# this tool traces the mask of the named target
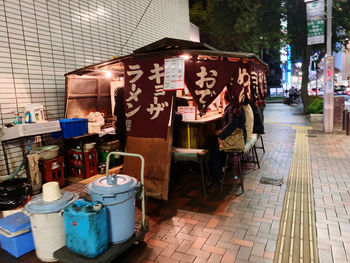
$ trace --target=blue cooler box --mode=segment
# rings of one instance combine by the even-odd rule
[[[84,256],[88,258],[93,258],[103,253],[108,247],[108,235],[107,212],[106,208],[100,202],[89,202],[84,199],[79,199],[65,208],[64,213],[64,221],[66,237],[66,245],[69,250],[73,252]]]
[[[24,214],[20,212],[0,219],[0,241],[2,249],[8,252],[14,256],[19,257],[35,249],[33,238],[30,226],[30,222],[29,217]]]

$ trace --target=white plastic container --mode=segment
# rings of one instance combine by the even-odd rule
[[[43,194],[33,199],[25,205],[25,210],[29,216],[33,235],[34,242],[36,249],[36,254],[39,259],[44,262],[50,262],[57,261],[53,254],[57,250],[64,246],[66,243],[65,238],[64,223],[63,212],[64,208],[77,199],[79,195],[69,192],[62,192],[62,196],[58,199],[52,202],[45,202],[43,199]]]
[[[88,132],[89,134],[94,133],[98,133],[101,129],[101,125],[97,122],[88,122]]]
[[[43,105],[39,104],[30,104],[25,106],[25,112],[29,111],[31,115],[31,122],[37,123],[44,122],[45,120],[44,112],[44,108]]]

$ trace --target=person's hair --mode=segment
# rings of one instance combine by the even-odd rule
[[[224,95],[225,102],[226,101],[230,103],[232,103],[232,100],[230,95],[229,94],[228,90],[225,90]]]
[[[250,99],[245,95],[243,102],[243,105],[248,105],[250,103]]]

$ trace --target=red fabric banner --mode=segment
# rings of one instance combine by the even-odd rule
[[[267,95],[267,78],[266,80],[267,69],[265,65],[260,64],[257,71],[258,72],[259,84],[259,90],[260,98],[261,100],[265,100]]]
[[[231,96],[232,101],[235,111],[237,111],[241,106],[242,105],[245,98],[246,97],[250,98],[251,96],[251,84],[250,67],[249,63],[237,62],[235,62],[234,69],[233,73],[227,86],[228,91]]]
[[[138,59],[127,61],[124,64],[125,87],[124,91],[125,101],[127,134],[130,136],[148,138],[166,138],[171,109],[171,102],[174,91],[166,92],[163,90],[164,76],[164,58],[158,58],[156,59]]]
[[[263,100],[265,99],[267,94],[267,90],[266,73],[267,69],[265,65],[256,63],[254,62],[250,62],[251,74],[251,84],[252,98],[254,101],[257,100]]]
[[[197,61],[189,60],[185,62],[185,83],[191,94],[199,110],[203,110],[207,108],[220,93],[224,88],[228,82],[234,70],[235,64],[234,62],[226,61],[220,61],[222,60],[214,61],[209,60],[203,61]]]
[[[250,63],[251,87],[251,101],[255,102],[261,98],[261,95],[259,91],[259,72],[260,72],[258,64],[253,62],[248,62]]]

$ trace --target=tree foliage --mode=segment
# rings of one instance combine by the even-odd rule
[[[193,4],[190,13],[190,18],[193,23],[200,27],[201,35],[201,39],[222,50],[238,51],[243,52],[251,52],[259,54],[263,48],[265,53],[269,53],[278,58],[282,35],[280,26],[281,12],[281,0],[247,0],[243,1],[233,0],[209,0],[206,2],[201,1]]]

